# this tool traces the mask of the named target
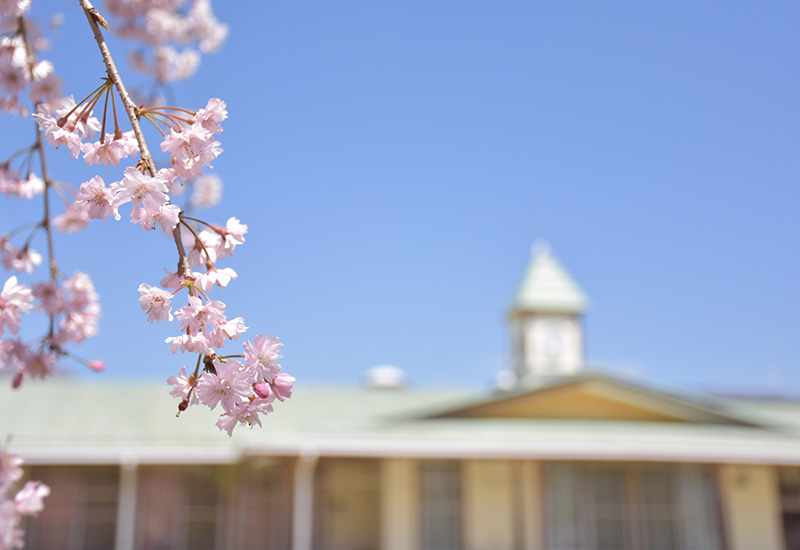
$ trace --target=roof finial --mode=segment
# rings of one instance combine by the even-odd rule
[[[549,244],[546,240],[542,238],[537,238],[533,243],[531,247],[531,256],[533,257],[541,255],[549,255],[551,250]]]

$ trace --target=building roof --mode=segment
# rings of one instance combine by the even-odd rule
[[[588,299],[579,287],[558,261],[545,243],[537,243],[532,247],[530,260],[514,297],[510,308],[512,312],[543,312],[566,313],[583,313],[588,305]]]
[[[628,420],[551,416],[461,417],[440,414],[479,404],[485,406],[508,399],[508,395],[484,394],[461,390],[377,389],[297,386],[292,399],[276,404],[275,411],[263,419],[264,428],[236,429],[231,439],[214,426],[219,412],[193,406],[176,419],[177,400],[170,396],[165,383],[93,382],[63,379],[28,385],[20,390],[0,389],[0,437],[11,436],[10,447],[32,464],[105,463],[235,463],[254,455],[452,458],[519,458],[565,460],[640,460],[670,462],[800,464],[800,402],[762,403],[753,400],[708,398],[702,404],[662,394],[654,406],[663,407],[666,402],[688,417],[681,422],[658,419]],[[641,405],[641,399],[652,398],[652,391],[618,381],[606,383],[620,402]],[[545,388],[526,393],[537,400],[549,390]],[[581,400],[581,391],[565,398]],[[599,376],[591,376],[596,391]]]

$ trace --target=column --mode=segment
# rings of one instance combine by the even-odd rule
[[[380,473],[381,493],[381,550],[414,550],[418,548],[420,539],[419,465],[418,461],[411,459],[390,458],[382,460]]]
[[[722,510],[728,550],[784,550],[784,545],[781,518],[780,500],[777,473],[774,467],[761,465],[721,465],[720,471]]]
[[[116,550],[133,550],[134,546],[136,517],[138,473],[138,465],[133,457],[124,457],[120,466],[120,482],[119,486],[115,546]]]
[[[307,449],[302,452],[295,465],[294,480],[292,540],[292,550],[311,550],[313,538],[313,507],[314,485],[314,474],[318,456],[316,449]]]
[[[499,460],[472,460],[463,462],[462,472],[464,509],[464,531],[465,547],[469,550],[514,550],[514,520],[512,478],[511,464],[507,461]]]

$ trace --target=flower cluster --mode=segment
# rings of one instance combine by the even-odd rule
[[[7,279],[0,294],[0,367],[13,374],[13,387],[19,387],[25,377],[43,378],[52,373],[57,357],[69,355],[66,344],[79,344],[85,339],[96,334],[100,311],[98,297],[91,280],[85,273],[77,272],[72,277],[55,279],[35,284],[32,289],[19,282],[15,275]],[[18,338],[2,337],[6,331],[12,335],[18,335],[21,315],[30,313],[34,309],[44,311],[51,320],[49,331],[38,342],[30,343]],[[103,361],[84,361],[92,370],[103,370]]]
[[[281,346],[277,338],[258,335],[253,342],[248,341],[244,343],[245,354],[239,357],[245,361],[239,361],[230,357],[222,358],[211,355],[205,355],[205,367],[200,378],[197,371],[188,377],[184,365],[179,376],[169,378],[168,383],[174,387],[171,394],[182,399],[180,406],[181,410],[199,401],[213,410],[220,403],[224,411],[216,425],[230,435],[237,425],[262,426],[259,415],[273,412],[272,402],[290,397],[295,379],[289,374],[280,372],[282,367],[276,362],[281,356],[277,353]]]
[[[129,0],[105,0],[106,9],[120,20],[118,31],[121,36],[135,39],[152,47],[150,55],[143,48],[132,52],[130,59],[131,66],[144,73],[154,76],[160,84],[187,78],[197,70],[200,62],[200,53],[209,53],[218,49],[227,37],[228,27],[217,20],[213,13],[210,0]]]
[[[0,548],[23,548],[23,531],[18,527],[23,516],[36,516],[43,508],[43,499],[50,494],[50,488],[42,482],[36,481],[28,481],[11,497],[9,493],[14,486],[19,482],[23,475],[21,465],[23,461],[20,457],[9,453],[0,446]]]
[[[213,206],[221,200],[221,179],[208,172],[222,150],[218,139],[228,112],[224,101],[214,98],[197,110],[163,106],[156,100],[135,105],[109,55],[100,25],[108,29],[106,19],[86,0],[79,0],[103,55],[105,77],[99,86],[79,101],[62,93],[63,84],[52,63],[36,56],[47,46],[44,36],[28,16],[31,0],[0,0],[0,111],[27,118],[29,113],[38,130],[35,142],[0,161],[0,194],[12,199],[42,200],[43,217],[0,234],[0,263],[13,274],[4,280],[0,294],[0,371],[9,371],[16,388],[27,378],[50,375],[59,359],[70,356],[94,370],[102,370],[104,362],[83,360],[70,349],[97,332],[100,308],[92,280],[83,272],[65,276],[55,261],[53,231],[73,232],[83,229],[94,219],[120,218],[129,203],[131,223],[149,231],[158,227],[175,241],[179,266],[156,286],[140,285],[140,303],[150,322],[177,321],[180,334],[166,340],[172,352],[197,353],[195,371],[169,378],[173,395],[180,398],[179,412],[196,403],[223,408],[217,427],[231,435],[235,426],[261,424],[260,415],[273,411],[273,404],[291,396],[294,378],[281,371],[278,338],[260,335],[244,343],[240,354],[221,351],[229,341],[240,339],[247,329],[242,317],[228,317],[225,303],[208,295],[215,289],[225,287],[239,276],[232,268],[218,265],[244,243],[247,227],[235,217],[218,226],[188,215],[190,209]],[[132,54],[132,66],[155,76],[156,89],[193,73],[199,62],[199,52],[213,52],[224,40],[228,29],[214,18],[209,0],[105,0],[122,36],[139,40],[146,46]],[[20,478],[19,460],[0,449],[0,548],[20,547],[19,517],[39,511],[49,488],[31,481],[12,499],[4,496]],[[97,174],[76,187],[49,177],[45,160],[46,143],[99,169],[118,170],[116,175]],[[160,148],[169,160],[158,168],[150,153],[140,121],[149,121],[160,135]],[[47,318],[47,330],[37,338],[29,339],[21,325],[25,317],[37,310]],[[182,209],[173,198],[186,189],[194,190]],[[27,281],[42,265],[48,269],[44,280]],[[46,249],[38,253],[35,238],[45,235]],[[59,214],[54,199],[64,202]]]
[[[60,77],[54,74],[54,66],[48,60],[33,60],[25,41],[36,44],[40,47],[45,45],[44,38],[34,25],[29,24],[25,38],[21,34],[3,35],[0,39],[0,111],[26,117],[29,111],[21,97],[26,91],[31,102],[52,101],[60,97],[62,81]],[[0,0],[0,29],[5,30],[16,27],[20,18],[30,9],[31,0]]]

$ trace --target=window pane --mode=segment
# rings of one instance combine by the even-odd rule
[[[135,546],[136,550],[203,550],[221,547],[222,494],[228,469],[218,466],[144,466],[139,468],[139,482],[137,500],[136,539]]]
[[[31,478],[40,480],[50,486],[51,494],[45,501],[45,509],[38,517],[30,519],[26,524],[26,548],[31,550],[56,548],[70,550],[89,550],[113,548],[115,543],[117,506],[119,487],[119,469],[115,466],[43,466],[31,469]]]
[[[696,465],[646,465],[641,467],[641,527],[648,550],[721,550],[721,525],[715,480],[712,468]]]
[[[544,466],[546,535],[547,549],[552,550],[623,550],[630,547],[629,539],[630,527],[629,523],[626,473],[623,466],[612,464],[570,463],[551,463]]]
[[[287,459],[264,458],[251,461],[239,469],[232,511],[232,547],[243,550],[278,549],[291,547],[291,528],[293,461]]]
[[[460,466],[457,461],[440,461],[423,461],[421,467],[422,541],[422,550],[456,550],[460,549],[461,526]]]

